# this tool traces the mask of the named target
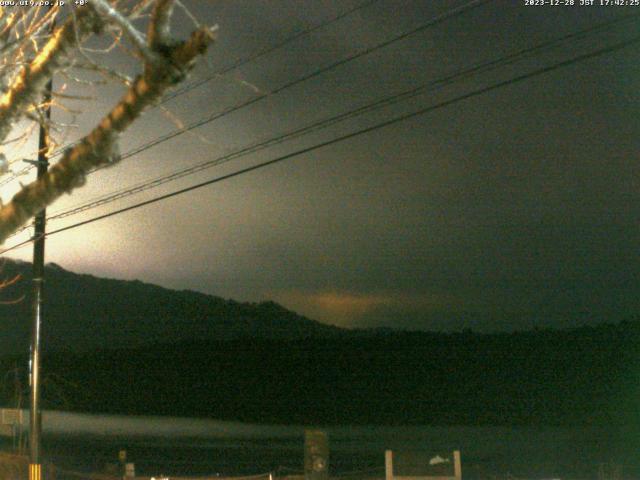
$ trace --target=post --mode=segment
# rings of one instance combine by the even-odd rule
[[[453,453],[454,461],[454,475],[457,480],[461,480],[462,475],[461,474],[461,462],[460,451],[456,449]]]
[[[385,480],[393,480],[393,454],[392,450],[386,450],[385,453]]]
[[[42,209],[35,217],[34,224],[33,277],[33,307],[30,368],[30,383],[31,387],[30,402],[29,462],[29,480],[42,480],[40,452],[41,440],[40,384],[40,344],[43,303],[44,269],[46,213],[46,209]],[[37,166],[37,178],[39,179],[46,175],[49,165],[47,152],[49,144],[48,133],[46,125],[40,125]],[[50,104],[52,95],[52,80],[48,81],[42,98],[45,105],[45,117],[48,122],[51,114]]]
[[[328,438],[326,432],[322,430],[312,429],[305,430],[304,459],[304,474],[305,480],[328,480],[329,476],[328,473],[329,451]]]
[[[127,452],[125,449],[121,449],[118,454],[119,464],[119,473],[121,478],[124,479],[126,475],[126,468]]]

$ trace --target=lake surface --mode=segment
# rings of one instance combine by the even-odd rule
[[[398,453],[398,460],[416,464],[429,461],[433,456],[450,457],[453,449],[461,450],[463,477],[468,479],[491,478],[591,478],[596,479],[601,464],[614,465],[621,469],[621,478],[640,479],[640,433],[634,428],[486,427],[359,427],[327,427],[330,447],[330,471],[332,475],[384,476],[384,451],[390,449]],[[135,463],[137,476],[231,475],[249,475],[265,473],[301,473],[303,466],[303,426],[254,425],[211,420],[152,417],[127,417],[82,415],[57,412],[45,412],[43,449],[45,458],[61,467],[81,471],[102,471],[106,463],[117,463],[118,450],[127,449],[129,461]]]

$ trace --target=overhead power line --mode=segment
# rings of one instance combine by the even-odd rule
[[[175,130],[152,140],[123,154],[122,159],[127,159],[160,144],[200,127],[220,119],[230,114],[247,107],[270,95],[281,92],[308,79],[308,75],[282,86],[277,89],[254,98],[190,124],[183,128]],[[535,47],[525,49],[510,56],[511,60],[516,60],[528,54],[534,54],[546,48],[553,47],[559,42],[577,38],[609,28],[617,24],[627,22],[638,18],[640,14],[635,14],[616,19],[566,36],[559,39],[547,42]],[[462,78],[463,75],[468,75],[479,72],[483,68],[489,69],[505,61],[503,58],[477,66],[465,72],[457,72],[439,81],[446,82]],[[344,59],[331,65],[344,64],[348,59]],[[323,69],[319,69],[309,75],[318,74]],[[102,167],[89,173],[93,173],[107,167]],[[460,13],[457,8],[455,12]]]
[[[432,18],[418,27],[375,45],[362,50],[328,65],[319,68],[314,71],[253,98],[235,105],[192,124],[186,127],[157,138],[129,152],[127,156],[134,155],[151,147],[181,134],[217,120],[254,104],[270,96],[275,95],[341,66],[347,64],[381,49],[403,40],[411,36],[426,30],[469,11],[493,0],[474,0],[463,5],[449,10]]]
[[[157,138],[123,155],[123,160],[144,151],[151,147],[199,127],[217,120],[260,101],[270,96],[278,94],[295,86],[355,60],[426,30],[469,11],[493,0],[473,0],[458,7],[446,11],[432,18],[418,27],[411,30],[395,36],[390,39],[355,53],[349,56],[317,69],[310,73],[282,85],[270,91],[261,94],[247,101],[243,102],[191,124],[185,128],[179,129]]]
[[[317,69],[299,78],[286,83],[272,90],[263,93],[253,98],[230,107],[212,115],[183,129],[179,129],[166,135],[160,137],[129,152],[121,157],[124,159],[143,151],[152,146],[198,127],[214,121],[252,105],[266,98],[280,93],[306,81],[386,47],[456,17],[493,0],[473,0],[460,6],[446,11],[432,18],[425,23],[413,29],[395,36],[385,41],[364,49],[349,56]],[[29,171],[33,167],[26,167],[8,178],[0,182],[0,187],[4,186]],[[63,148],[51,156],[53,158],[62,154]],[[102,168],[97,168],[94,172]]]
[[[227,67],[213,72],[202,79],[195,81],[178,89],[172,93],[164,97],[161,102],[163,104],[200,86],[211,81],[217,77],[226,74],[277,50],[297,40],[329,25],[335,23],[344,18],[381,0],[368,0],[358,5],[323,22],[295,34],[272,46],[266,48],[239,60]]]
[[[448,10],[432,18],[425,23],[413,29],[393,37],[388,40],[364,49],[350,56],[321,68],[302,78],[284,85],[264,95],[272,95],[289,88],[294,85],[322,74],[339,66],[403,40],[409,37],[433,27],[450,19],[456,17],[493,0],[473,0],[460,6]],[[211,75],[201,83],[212,80],[215,76]],[[180,90],[187,91],[192,89],[190,85]],[[230,70],[237,68],[233,66]]]
[[[338,123],[423,94],[426,92],[441,88],[455,82],[508,65],[512,64],[522,59],[529,58],[554,48],[561,46],[565,43],[609,28],[624,21],[637,19],[640,14],[636,14],[625,18],[607,22],[530,47],[522,49],[505,56],[465,68],[441,78],[397,94],[381,99],[345,113],[339,114],[271,138],[244,147],[216,158],[188,167],[176,171],[99,197],[79,205],[61,211],[48,216],[49,220],[61,219],[159,186],[195,173],[256,152],[280,143],[302,136]]]
[[[386,121],[325,141],[316,144],[234,172],[224,175],[132,205],[70,225],[48,232],[45,236],[50,236],[136,209],[155,203],[229,179],[279,163],[292,158],[390,126],[454,104],[467,99],[479,96],[492,91],[581,62],[590,59],[624,49],[632,45],[640,43],[640,35],[630,39],[584,54],[502,81],[414,111],[400,115]],[[31,242],[33,238],[0,252],[0,255]]]

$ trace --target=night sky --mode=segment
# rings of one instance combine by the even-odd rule
[[[571,326],[621,320],[640,314],[639,248],[640,50],[639,43],[517,82],[360,136],[177,197],[49,237],[46,258],[72,271],[155,283],[175,289],[191,289],[243,301],[274,300],[310,318],[346,327],[384,326],[407,329],[488,331]],[[546,6],[526,6],[524,0],[490,1],[454,17],[147,150],[91,177],[84,188],[50,207],[50,214],[350,110],[485,62],[628,15],[640,15],[640,6]],[[164,134],[284,85],[313,71],[418,27],[467,1],[379,0],[249,63],[212,80],[150,111],[122,138],[121,149],[125,153]],[[103,206],[48,224],[53,230],[319,143],[638,36],[637,17],[494,70],[468,77],[444,87]],[[219,25],[219,38],[187,83],[196,81],[366,2],[351,0],[183,0],[199,22]],[[54,120],[78,124],[63,141],[73,140],[86,132],[123,92],[119,85],[70,86],[68,91],[96,98],[65,103],[83,110],[80,115],[54,108]],[[90,53],[122,71],[135,74],[136,62],[117,51],[109,54]],[[176,35],[184,36],[194,25],[178,10]],[[30,247],[8,253],[8,257],[31,259]],[[19,185],[14,181],[2,194],[7,201]],[[70,80],[60,75],[54,81],[57,89]],[[10,238],[6,248],[27,237]]]

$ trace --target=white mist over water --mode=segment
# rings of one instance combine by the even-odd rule
[[[74,413],[58,411],[42,411],[43,434],[83,434],[113,436],[158,436],[212,438],[218,439],[231,438],[248,438],[252,439],[269,438],[280,438],[303,437],[303,427],[289,426],[262,425],[206,419],[148,416],[132,416]],[[28,411],[23,411],[23,423],[28,428]]]

